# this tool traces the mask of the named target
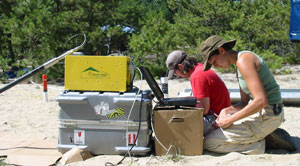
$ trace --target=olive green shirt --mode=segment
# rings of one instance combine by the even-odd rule
[[[275,80],[273,75],[267,66],[267,65],[263,59],[259,56],[252,52],[248,51],[242,51],[238,53],[238,58],[244,53],[250,52],[251,53],[255,55],[256,55],[259,60],[260,64],[260,68],[258,72],[260,78],[262,82],[268,101],[269,105],[277,104],[282,102],[280,88],[276,81]],[[238,81],[241,88],[245,93],[249,95],[252,100],[253,98],[253,97],[250,91],[246,82],[238,69],[237,68],[238,77]]]

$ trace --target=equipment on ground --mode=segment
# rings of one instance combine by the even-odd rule
[[[114,92],[68,92],[66,91],[58,96],[56,100],[61,108],[58,118],[58,126],[59,130],[57,147],[62,153],[73,148],[79,148],[84,149],[96,155],[101,154],[125,154],[134,145],[130,153],[138,155],[145,155],[151,150],[151,146],[150,142],[152,133],[150,129],[150,117],[152,109],[152,98],[151,91],[142,91],[135,88],[130,91],[124,93]]]
[[[139,67],[149,86],[153,92],[155,96],[158,100],[159,101],[159,105],[164,106],[175,106],[177,107],[182,106],[186,106],[195,107],[197,103],[197,99],[194,97],[183,97],[169,98],[165,98],[163,93],[148,68],[146,67],[140,66],[142,67]]]
[[[58,141],[57,148],[63,153],[73,148],[80,148],[86,150],[95,155],[104,154],[123,154],[144,155],[151,151],[151,146],[152,130],[150,130],[150,117],[152,110],[152,102],[153,96],[150,90],[144,91],[132,86],[134,77],[134,65],[128,56],[103,56],[81,55],[72,55],[65,58],[65,91],[60,94],[56,99],[61,109],[58,116]]]
[[[65,89],[75,91],[103,91],[126,92],[132,88],[132,84],[133,74],[131,74],[133,69],[133,65],[131,62],[129,57],[125,56],[103,56],[81,55],[73,55],[65,58]]]

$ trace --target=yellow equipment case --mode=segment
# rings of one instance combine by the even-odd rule
[[[86,91],[109,91],[124,92],[131,89],[130,64],[130,58],[125,56],[82,56],[72,55],[65,58],[65,90]]]

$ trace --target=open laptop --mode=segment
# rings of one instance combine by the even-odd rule
[[[141,71],[143,75],[143,78],[145,78],[154,95],[157,99],[159,101],[159,105],[162,106],[188,106],[195,107],[197,102],[197,99],[194,97],[180,97],[168,98],[164,98],[164,94],[155,80],[153,76],[147,67],[140,66],[139,68]]]

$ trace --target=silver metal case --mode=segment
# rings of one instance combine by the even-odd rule
[[[136,146],[131,150],[131,154],[144,155],[148,153],[151,149],[150,141],[152,133],[150,123],[150,117],[152,109],[152,96],[151,91],[141,91],[137,95],[138,89],[133,89],[132,91],[123,93],[113,92],[70,92],[66,91],[59,95],[56,99],[61,109],[58,116],[58,127],[59,131],[58,136],[58,149],[63,153],[71,149],[76,147],[84,149],[95,155],[102,154],[125,154],[132,146],[135,142]]]

